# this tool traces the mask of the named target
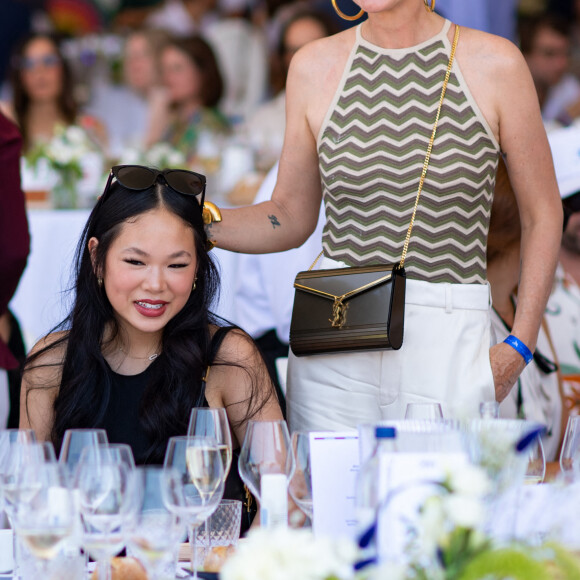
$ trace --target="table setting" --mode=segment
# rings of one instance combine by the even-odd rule
[[[542,425],[529,421],[492,418],[455,420],[420,418],[360,425],[357,432],[289,432],[285,421],[249,421],[239,458],[238,471],[260,506],[260,524],[240,539],[241,501],[223,499],[225,478],[231,467],[232,439],[224,409],[193,408],[187,434],[169,439],[163,465],[136,466],[129,445],[109,443],[104,429],[70,429],[65,434],[58,459],[51,442],[38,442],[32,430],[0,430],[0,484],[2,504],[11,528],[0,532],[0,577],[17,578],[165,580],[179,578],[234,580],[412,580],[462,580],[500,578],[580,579],[580,498],[580,417],[570,417],[560,459],[560,473],[551,483],[543,483],[547,465],[541,450]],[[346,525],[328,525],[328,508]]]

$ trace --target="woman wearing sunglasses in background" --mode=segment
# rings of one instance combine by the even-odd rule
[[[209,310],[219,287],[218,273],[208,253],[202,217],[206,178],[184,169],[159,171],[139,166],[114,167],[104,192],[89,217],[77,249],[75,299],[69,318],[34,347],[26,363],[23,379],[20,427],[32,427],[40,440],[51,440],[58,451],[66,428],[106,428],[110,442],[130,443],[137,463],[162,463],[168,437],[186,434],[192,406],[226,407],[231,428],[234,450],[241,445],[248,419],[279,420],[282,416],[267,369],[251,338],[239,329],[223,325]],[[244,491],[234,459],[224,497],[244,499]]]
[[[59,125],[78,125],[84,128],[93,139],[98,146],[104,147],[107,141],[106,132],[100,121],[91,116],[79,114],[79,104],[75,101],[71,72],[59,49],[56,39],[45,35],[34,35],[27,38],[20,44],[12,58],[10,81],[13,95],[12,104],[4,103],[1,106],[5,113],[19,125],[23,138],[23,151],[27,152],[35,143],[48,141],[54,136],[55,128]]]

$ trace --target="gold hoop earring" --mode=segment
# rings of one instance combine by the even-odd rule
[[[435,8],[436,0],[424,0],[424,4],[427,11],[430,12],[434,12]]]
[[[337,0],[331,0],[333,8],[334,8],[339,17],[340,17],[345,20],[349,21],[353,21],[357,20],[363,16],[365,11],[361,8],[360,12],[356,15],[352,16],[350,16],[342,12],[339,8],[337,4]]]
[[[196,279],[195,277],[194,282],[192,287],[192,291],[194,291],[196,288],[197,277]]]

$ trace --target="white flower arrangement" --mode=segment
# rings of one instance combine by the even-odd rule
[[[306,529],[277,528],[253,530],[239,545],[235,553],[225,564],[220,573],[220,580],[349,580],[354,578],[353,565],[356,559],[357,553],[355,545],[347,540],[339,541],[328,538],[314,536],[311,531]]]
[[[36,144],[26,155],[26,165],[34,172],[44,173],[47,169],[55,174],[55,178],[50,181],[53,190],[54,202],[56,207],[77,207],[77,192],[88,199],[82,205],[90,205],[96,197],[103,167],[103,156],[96,144],[82,127],[74,125],[66,126],[59,125],[55,129],[54,137],[49,141]]]

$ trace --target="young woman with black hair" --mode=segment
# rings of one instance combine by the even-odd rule
[[[59,450],[66,429],[104,427],[111,442],[130,443],[137,463],[162,463],[169,436],[186,434],[192,406],[225,407],[231,427],[234,451],[241,446],[248,419],[274,420],[283,419],[268,372],[252,339],[238,328],[225,326],[209,311],[219,289],[219,275],[208,253],[202,218],[205,178],[192,172],[180,170],[158,170],[136,166],[113,167],[107,186],[88,219],[76,252],[76,298],[69,318],[34,347],[24,369],[20,426],[34,428],[39,440],[51,440]],[[245,497],[234,459],[224,497]]]

